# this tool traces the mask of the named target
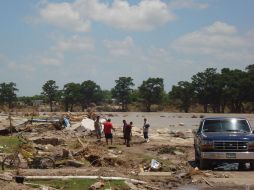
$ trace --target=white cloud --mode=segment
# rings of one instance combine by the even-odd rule
[[[59,53],[62,53],[70,51],[70,52],[79,51],[90,51],[94,50],[94,43],[93,39],[87,37],[83,37],[76,35],[73,36],[67,39],[59,39],[56,43],[51,49]]]
[[[175,16],[171,13],[167,4],[160,0],[141,0],[138,4],[134,5],[130,5],[128,1],[120,0],[115,0],[110,4],[104,3],[98,0],[77,0],[72,3],[43,3],[40,8],[39,15],[42,21],[52,24],[56,26],[79,32],[84,32],[89,31],[91,21],[100,22],[112,26],[116,28],[120,28],[126,30],[139,30],[144,31],[153,29],[175,19]]]
[[[218,21],[216,22],[210,26],[204,27],[202,30],[202,32],[206,33],[215,34],[235,34],[237,32],[237,28],[236,30],[235,26],[229,25],[229,24]]]
[[[206,60],[209,56],[209,60],[213,59],[214,60],[216,59],[222,61],[231,61],[235,62],[236,61],[247,62],[254,61],[253,59],[252,52],[254,52],[253,40],[248,39],[245,35],[240,35],[235,27],[221,22],[216,22],[209,26],[202,28],[201,29],[185,35],[181,37],[176,40],[171,44],[171,48],[175,50],[179,53],[183,53],[190,56],[192,55],[199,56],[206,56]]]
[[[9,69],[19,71],[20,71],[27,73],[25,74],[30,73],[35,71],[35,68],[31,65],[30,64],[18,63],[12,61],[7,64],[9,65],[7,65]]]
[[[0,63],[5,61],[6,58],[5,55],[0,53]]]
[[[126,55],[130,55],[130,54],[134,47],[135,46],[132,38],[128,36],[129,37],[127,37],[121,41],[112,40],[104,40],[104,44],[107,49],[108,49],[109,53],[118,56]]]
[[[209,5],[206,3],[201,3],[195,2],[192,0],[173,0],[175,1],[171,1],[169,4],[169,7],[172,9],[190,8],[200,9],[204,9],[208,8]]]
[[[62,65],[62,61],[60,59],[54,58],[45,57],[41,57],[39,61],[40,64],[48,66],[58,66]]]
[[[96,0],[77,0],[76,4],[80,13],[85,13],[84,16],[87,16],[93,20],[101,22],[117,28],[120,28],[128,30],[150,30],[156,27],[164,24],[175,19],[174,15],[169,11],[167,4],[159,0],[141,0],[138,4],[134,5],[130,5],[127,1],[119,0],[114,0],[111,5],[102,3]],[[86,14],[88,10],[88,15]]]
[[[79,12],[73,9],[72,5],[68,3],[47,3],[45,7],[41,8],[41,9],[39,13],[42,20],[43,21],[51,24],[56,26],[71,30],[78,32],[85,32],[89,31],[90,27],[90,21],[85,19],[81,18]]]

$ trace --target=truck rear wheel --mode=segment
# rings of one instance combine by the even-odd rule
[[[210,165],[209,160],[207,160],[200,158],[199,163],[199,168],[202,170],[209,169]]]

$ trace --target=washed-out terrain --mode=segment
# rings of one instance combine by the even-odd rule
[[[54,159],[55,163],[55,168],[45,169],[40,169],[28,166],[25,160],[20,156],[21,163],[19,168],[11,170],[7,169],[0,172],[0,183],[1,189],[57,189],[54,187],[39,186],[35,187],[27,184],[27,179],[40,177],[51,178],[65,176],[84,176],[107,177],[122,177],[126,183],[125,189],[205,189],[254,189],[254,171],[250,171],[248,166],[239,170],[237,163],[233,164],[229,164],[215,165],[212,170],[199,170],[194,160],[193,137],[192,130],[198,127],[201,118],[218,116],[229,117],[243,117],[248,119],[253,127],[254,125],[254,114],[232,114],[166,113],[158,113],[126,112],[122,113],[114,112],[110,113],[100,112],[94,114],[99,115],[103,118],[111,118],[113,124],[116,130],[113,134],[113,145],[106,145],[104,137],[98,142],[93,131],[80,127],[82,120],[89,115],[85,113],[12,113],[11,115],[5,114],[0,114],[0,138],[5,140],[0,141],[0,163],[7,156],[11,154],[11,146],[6,140],[6,138],[22,133],[23,136],[29,140],[36,151],[36,156],[41,157],[50,157]],[[123,144],[122,123],[123,119],[134,122],[132,136],[131,147],[127,147]],[[144,118],[146,117],[151,127],[149,132],[150,140],[147,144],[143,138],[142,127]],[[61,119],[64,115],[68,115],[71,122],[71,127],[63,128],[54,122],[54,120]],[[16,176],[26,176],[24,184],[18,184],[12,178]],[[12,134],[9,133],[10,121],[11,123]],[[150,163],[155,162],[159,164],[158,167]],[[113,189],[121,189],[121,187],[110,187]],[[29,122],[32,118],[35,122]],[[99,182],[103,179],[96,179]],[[41,120],[36,121],[36,117]],[[66,187],[56,188],[63,189]]]

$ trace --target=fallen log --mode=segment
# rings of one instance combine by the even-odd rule
[[[24,176],[26,180],[27,179],[57,179],[61,180],[72,179],[95,179],[112,180],[125,180],[123,181],[127,180],[133,183],[143,184],[147,184],[147,182],[142,181],[134,179],[127,178],[121,177],[112,177],[96,176]]]

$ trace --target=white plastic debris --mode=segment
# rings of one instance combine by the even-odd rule
[[[159,170],[161,166],[161,165],[157,160],[153,159],[151,161],[151,169],[154,170]]]

